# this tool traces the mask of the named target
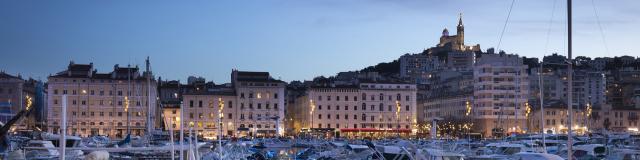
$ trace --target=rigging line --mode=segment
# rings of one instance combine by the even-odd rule
[[[609,50],[609,48],[607,44],[605,36],[601,23],[597,10],[595,4],[594,0],[591,0],[591,2],[593,9],[594,14],[598,25],[602,41],[605,48],[605,53],[608,57],[610,55]]]
[[[500,52],[500,48],[501,44],[508,22],[509,21],[512,10],[515,3],[515,0],[512,0],[512,2],[509,8],[507,17],[503,26],[499,39],[498,44],[496,48],[497,50],[495,51]]]
[[[555,15],[556,1],[558,0],[554,0],[553,3],[552,7],[551,16],[549,20],[548,28],[546,36],[545,47],[544,45],[543,59],[545,55],[546,57],[546,55],[548,51],[548,47],[550,40],[550,34],[552,29],[553,19]]]

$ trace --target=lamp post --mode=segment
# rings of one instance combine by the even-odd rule
[[[312,127],[313,129],[313,122],[314,118],[312,117],[314,117],[313,113],[315,109],[316,106],[315,105],[314,101],[310,99],[309,102],[310,100],[310,110],[311,124],[309,128],[311,130]]]
[[[396,111],[397,127],[397,134],[399,138],[400,136],[400,122],[399,117],[400,119],[399,114],[401,109],[401,105],[399,101],[396,100]]]
[[[130,134],[130,118],[129,114],[130,116],[129,111],[129,100],[128,96],[125,96],[124,99],[125,100],[124,104],[125,106],[124,110],[127,115],[127,134]]]
[[[224,114],[222,112],[224,108],[224,103],[221,97],[220,99],[219,97],[218,102],[218,108],[219,106],[218,115],[218,119],[219,127],[218,125],[219,130],[218,137],[218,142],[219,154],[223,157],[222,147],[221,143],[222,135],[222,128],[223,122],[222,124],[222,119],[224,116]]]

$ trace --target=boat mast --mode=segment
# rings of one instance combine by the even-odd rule
[[[156,113],[152,113],[152,108],[151,103],[152,99],[151,94],[151,76],[152,76],[150,68],[150,62],[149,57],[147,57],[146,62],[146,69],[147,75],[146,73],[147,83],[147,124],[147,134],[151,135],[150,134],[153,129],[154,124],[151,115]]]
[[[544,102],[544,98],[543,79],[543,72],[544,62],[541,62],[541,64],[539,70],[539,91],[541,118],[541,125],[543,149],[544,150],[543,153],[547,153],[546,145],[545,128],[545,121]]]
[[[129,102],[129,98],[128,98],[131,94],[132,93],[131,90],[131,66],[129,65],[128,64],[127,69],[128,87],[128,89],[125,98],[125,111],[127,115],[127,134],[130,135],[130,121]]]
[[[572,101],[573,93],[573,84],[572,77],[573,73],[572,54],[572,0],[567,0],[567,21],[568,23],[567,28],[568,34],[567,39],[568,37],[568,49],[568,57],[567,61],[568,65],[568,91],[569,93],[567,99],[568,97],[568,139],[567,144],[568,156],[568,160],[572,160],[572,150],[573,138],[572,134],[573,116],[573,99]]]

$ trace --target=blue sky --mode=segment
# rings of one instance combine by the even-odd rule
[[[393,60],[405,53],[416,53],[436,44],[443,28],[455,32],[458,13],[462,12],[465,25],[466,44],[480,44],[483,49],[496,46],[507,14],[511,0],[456,0],[452,1],[432,0],[326,0],[184,1],[127,1],[123,0],[105,1],[45,1],[0,1],[0,68],[10,73],[44,79],[49,75],[64,70],[70,60],[80,63],[94,62],[99,72],[109,72],[115,64],[144,64],[145,56],[151,56],[152,68],[156,74],[166,79],[185,79],[190,75],[198,75],[219,83],[228,82],[231,69],[269,71],[275,77],[286,81],[310,79],[322,75],[328,76],[340,71],[356,70],[379,63]],[[574,54],[593,57],[629,55],[640,56],[637,45],[640,9],[640,0],[594,0],[604,33],[605,46],[596,20],[591,0],[575,0],[574,5]],[[565,53],[566,2],[561,0],[516,1],[500,49],[528,57],[541,57],[552,52]],[[547,48],[547,32],[554,2],[555,11]]]

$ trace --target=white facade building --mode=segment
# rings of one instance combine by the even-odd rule
[[[505,132],[517,132],[526,129],[525,105],[527,101],[529,93],[529,82],[526,70],[528,66],[523,64],[523,60],[516,55],[506,54],[482,54],[473,68],[474,72],[474,101],[473,110],[475,117],[475,122],[474,126],[475,130],[484,133],[486,137],[499,132],[491,132],[495,129],[501,129]]]

